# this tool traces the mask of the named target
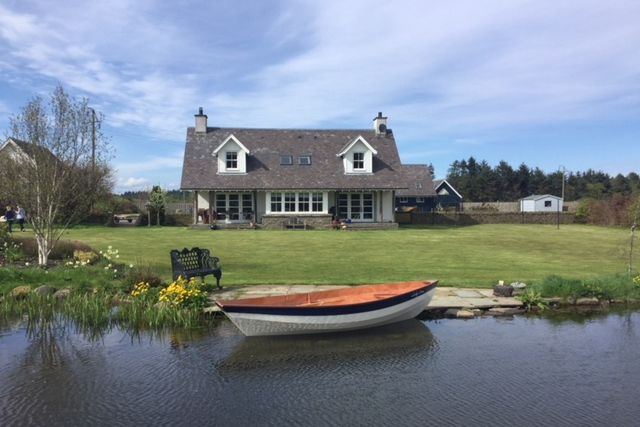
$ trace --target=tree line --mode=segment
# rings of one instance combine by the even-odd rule
[[[537,167],[532,168],[523,163],[515,170],[507,161],[501,161],[493,168],[486,160],[478,161],[472,156],[467,159],[457,160],[452,163],[447,174],[447,181],[468,201],[480,202],[515,201],[533,194],[550,194],[558,196],[562,196],[562,171],[546,173]],[[640,193],[640,177],[637,173],[632,172],[626,175],[619,174],[613,177],[603,172],[590,169],[583,172],[564,171],[564,194],[566,202],[588,198],[600,200],[616,195],[626,196]]]

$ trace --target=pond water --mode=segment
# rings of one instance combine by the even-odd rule
[[[44,425],[51,426],[88,425],[368,425],[576,425],[637,425],[640,418],[640,311],[626,311],[613,314],[495,319],[421,321],[415,320],[374,330],[334,335],[269,338],[245,338],[226,320],[203,335],[172,333],[134,336],[118,330],[109,331],[96,341],[67,326],[29,333],[21,321],[0,328],[0,426]]]

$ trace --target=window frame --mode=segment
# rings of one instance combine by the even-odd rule
[[[280,155],[280,165],[287,166],[293,165],[293,156],[291,155]]]
[[[304,166],[308,166],[312,164],[312,162],[311,155],[302,155],[298,157],[298,164]],[[303,160],[303,159],[305,159],[304,163]]]
[[[239,159],[238,152],[236,151],[227,151],[225,155],[225,162],[226,170],[238,170],[239,168]],[[235,166],[231,165],[235,164]]]
[[[353,152],[353,156],[352,160],[353,170],[356,171],[361,171],[365,170],[365,153],[363,152]]]

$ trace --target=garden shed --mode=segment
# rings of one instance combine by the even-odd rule
[[[563,199],[557,196],[546,194],[544,195],[533,195],[520,199],[520,212],[561,212],[563,209]]]

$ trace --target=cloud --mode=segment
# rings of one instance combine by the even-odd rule
[[[149,187],[150,183],[149,179],[143,178],[129,177],[122,182],[120,182],[118,186],[123,188],[130,189],[139,189]]]

